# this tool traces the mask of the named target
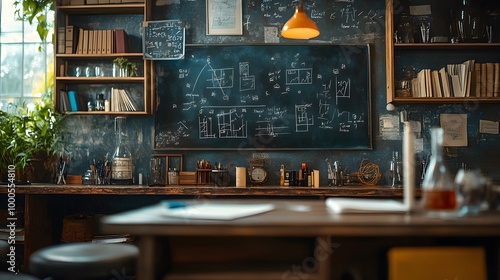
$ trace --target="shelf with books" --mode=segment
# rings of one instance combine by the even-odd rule
[[[152,106],[151,102],[150,93],[143,94],[143,87],[142,83],[100,83],[96,82],[90,83],[74,83],[61,83],[61,85],[57,90],[55,102],[56,108],[59,112],[67,114],[150,114]]]
[[[142,52],[129,52],[127,53],[119,53],[97,54],[93,55],[89,54],[72,54],[74,53],[66,54],[67,53],[55,54],[56,58],[71,59],[77,60],[78,59],[84,60],[85,59],[94,59],[99,58],[97,59],[110,58],[122,57],[135,58],[141,58],[142,60],[143,54]]]
[[[68,114],[152,114],[152,62],[143,59],[141,27],[143,23],[147,18],[147,8],[148,4],[144,1],[135,1],[141,3],[123,3],[101,4],[89,4],[89,0],[76,5],[70,5],[71,1],[65,4],[57,5],[55,10],[56,36],[55,63],[55,88],[54,101],[57,111]],[[111,94],[113,88],[122,90],[125,94],[122,100],[130,100],[123,106],[111,109]],[[120,68],[115,61],[120,58],[127,62],[125,67]],[[104,100],[108,103],[110,108],[104,112]],[[70,105],[70,96],[74,100]]]
[[[500,43],[400,43],[394,44],[393,42],[393,47],[396,49],[483,49],[500,48]]]
[[[500,65],[500,43],[495,41],[491,43],[486,43],[482,40],[476,42],[458,43],[445,42],[433,43],[419,43],[420,34],[414,33],[412,39],[402,43],[396,25],[400,24],[404,14],[402,6],[411,4],[411,2],[399,3],[395,12],[395,2],[391,0],[386,0],[386,77],[387,103],[458,103],[463,102],[500,103],[500,71],[495,71]],[[460,75],[451,71],[455,68],[461,68],[463,63],[472,63],[466,70],[460,70]],[[446,83],[451,88],[446,96],[443,81],[450,80]],[[408,68],[413,70],[413,79],[408,79]],[[425,20],[426,15],[413,16],[420,21]],[[454,94],[453,79],[455,81],[456,95]],[[429,13],[434,7],[432,3],[429,7]],[[487,92],[482,87],[489,88]],[[412,91],[416,87],[418,92]],[[438,25],[436,20],[433,25]],[[407,7],[411,11],[413,7]],[[456,81],[457,77],[460,82]]]
[[[115,4],[109,4],[87,5],[60,5],[56,8],[61,12],[69,14],[97,14],[95,13],[107,14],[142,13],[145,9],[145,3],[117,3]]]
[[[68,83],[93,83],[91,84],[100,83],[133,83],[144,82],[145,77],[56,77],[56,81],[61,82]]]

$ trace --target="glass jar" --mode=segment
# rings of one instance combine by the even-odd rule
[[[478,214],[480,213],[481,204],[482,204],[486,197],[487,185],[487,178],[482,175],[478,170],[470,170],[460,169],[457,173],[455,178],[455,182],[459,195],[461,195],[462,201],[459,212],[461,215]]]
[[[433,212],[443,212],[455,210],[457,206],[455,186],[453,181],[448,171],[443,159],[443,144],[444,132],[442,128],[438,127],[439,128],[431,128],[431,153],[430,161],[427,168],[422,186],[423,188],[423,196],[422,200],[424,209]]]
[[[472,0],[463,0],[455,16],[453,23],[456,27],[458,37],[461,42],[486,42],[485,29],[485,15],[482,10],[474,5]]]
[[[111,178],[111,183],[116,185],[121,184],[133,184],[133,166],[132,155],[129,149],[128,144],[127,134],[126,127],[126,117],[119,116],[115,118],[116,147],[114,152],[112,161]]]
[[[396,30],[396,38],[397,42],[395,43],[414,43],[413,25],[411,21],[411,18],[406,13],[402,13],[400,17],[400,20]]]
[[[150,185],[165,185],[165,181],[163,173],[163,164],[161,158],[156,158],[154,157],[150,159],[150,170],[151,180]]]
[[[97,94],[95,108],[96,111],[104,111],[105,109],[105,104],[104,95],[102,94]]]
[[[411,97],[412,95],[412,81],[414,78],[415,74],[415,70],[413,66],[406,66],[403,71],[404,75],[403,79],[399,80],[396,85],[396,96],[399,97]]]

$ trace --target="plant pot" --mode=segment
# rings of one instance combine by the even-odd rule
[[[52,183],[54,182],[56,166],[57,158],[55,155],[40,154],[31,158],[30,162],[28,164],[25,168],[24,172],[27,180],[32,183]]]

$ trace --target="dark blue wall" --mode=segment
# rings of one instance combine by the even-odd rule
[[[258,151],[240,150],[211,152],[207,151],[159,151],[163,153],[180,153],[184,155],[184,170],[194,171],[197,160],[203,159],[213,162],[221,162],[229,167],[230,173],[234,177],[235,166],[248,166],[250,158],[255,154],[270,158],[268,185],[279,185],[279,165],[284,164],[287,169],[300,169],[301,163],[306,162],[309,167],[320,170],[322,186],[327,184],[325,159],[338,160],[344,165],[349,173],[358,170],[361,159],[367,158],[380,166],[383,175],[379,184],[386,184],[385,176],[388,169],[392,151],[401,151],[401,140],[385,140],[379,134],[379,119],[381,115],[399,115],[398,111],[406,109],[409,113],[409,119],[422,121],[425,152],[419,154],[420,159],[429,155],[429,128],[439,125],[439,113],[462,113],[468,115],[468,147],[447,149],[448,166],[454,171],[464,162],[473,167],[478,167],[494,178],[498,178],[496,158],[500,155],[498,135],[478,134],[479,119],[496,120],[500,119],[496,104],[487,104],[415,105],[399,106],[397,111],[386,111],[385,58],[385,0],[322,1],[304,1],[304,7],[318,25],[323,34],[308,43],[324,43],[371,44],[372,108],[372,128],[373,150],[354,151],[348,150],[304,151]],[[243,0],[243,8],[244,36],[205,36],[205,1],[181,1],[152,1],[156,3],[167,2],[172,4],[154,7],[153,12],[153,19],[180,19],[186,22],[186,44],[218,44],[280,43],[284,44],[297,42],[274,36],[263,30],[279,31],[284,22],[292,15],[295,2],[284,0],[279,1],[261,0]],[[67,116],[65,124],[67,132],[65,137],[66,147],[72,156],[71,174],[82,174],[87,168],[90,160],[103,158],[108,153],[112,154],[114,145],[113,116]],[[150,154],[154,153],[152,141],[154,126],[154,116],[129,116],[127,120],[130,144],[134,157],[136,173],[148,174]],[[229,183],[234,186],[234,179]]]

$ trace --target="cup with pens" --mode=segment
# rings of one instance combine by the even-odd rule
[[[94,159],[90,165],[91,177],[90,181],[94,184],[99,185],[106,185],[110,184],[111,174],[111,163],[107,160],[102,161],[100,160],[96,161]]]

